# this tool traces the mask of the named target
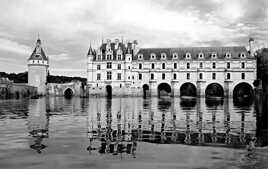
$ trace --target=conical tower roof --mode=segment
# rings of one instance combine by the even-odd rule
[[[41,45],[41,41],[38,37],[36,44],[36,46],[31,55],[29,59],[27,60],[48,60],[47,56],[45,54],[44,50],[43,50]]]

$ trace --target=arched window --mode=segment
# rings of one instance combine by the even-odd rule
[[[199,73],[199,79],[202,80],[203,78],[203,74],[201,73]]]
[[[153,52],[152,54],[151,52],[150,57],[152,60],[156,59],[156,56]]]
[[[173,55],[173,59],[177,59],[178,58],[178,54],[177,53],[173,53],[172,57]]]
[[[191,59],[191,53],[187,52],[189,53],[186,53],[185,57],[187,58],[185,59]]]
[[[139,60],[142,60],[143,58],[143,54],[139,54],[138,57]]]
[[[203,53],[199,53],[198,56],[199,59],[203,59],[204,58],[204,54]]]
[[[162,69],[165,69],[166,66],[165,63],[162,63]]]
[[[177,69],[177,63],[174,63],[174,69]]]
[[[177,78],[177,74],[175,72],[173,75],[173,79],[176,80]]]
[[[229,80],[231,77],[230,73],[227,73],[227,79]]]
[[[166,58],[166,53],[161,53],[161,59],[165,60]]]
[[[240,58],[245,58],[246,56],[246,54],[245,53],[241,53],[240,56]]]
[[[151,80],[154,80],[154,74],[152,72],[151,76]]]
[[[231,58],[231,53],[229,52],[225,54],[225,58],[229,58],[227,59]]]
[[[214,51],[211,55],[212,60],[213,59],[216,59],[217,57],[217,53],[215,52]]]
[[[165,80],[165,73],[162,73],[162,80]]]

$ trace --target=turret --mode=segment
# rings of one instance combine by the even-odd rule
[[[87,54],[87,82],[88,84],[92,82],[93,82],[93,61],[95,52],[93,50],[91,46],[91,43]]]
[[[45,54],[44,50],[43,50],[41,45],[41,41],[38,37],[35,48],[28,60],[28,84],[31,86],[37,87],[37,93],[40,95],[46,95],[46,85],[47,81],[48,69],[49,65],[48,58]]]
[[[254,51],[253,47],[254,39],[253,38],[249,38],[249,50],[250,56],[254,56]]]

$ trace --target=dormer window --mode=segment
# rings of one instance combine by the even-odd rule
[[[143,58],[143,54],[139,54],[138,57],[139,60],[142,60]]]
[[[161,53],[161,59],[165,60],[166,58],[166,53]]]
[[[246,54],[245,53],[241,53],[240,56],[240,58],[245,58],[246,56]]]
[[[187,59],[191,59],[191,53],[187,52],[189,53],[186,53],[185,58]]]
[[[172,59],[177,59],[178,57],[178,53],[173,53],[172,57],[174,58]]]
[[[97,60],[101,60],[101,55],[97,55]]]
[[[217,57],[217,53],[213,52],[211,55],[212,60],[213,59],[216,59]]]
[[[150,57],[152,60],[156,59],[156,55],[153,53],[151,53]]]
[[[107,56],[106,59],[108,60],[112,60],[112,55],[110,54],[105,55]]]
[[[199,53],[198,56],[199,59],[203,59],[204,57],[204,53]]]
[[[122,54],[118,54],[117,56],[117,60],[122,60]]]
[[[229,58],[227,59],[231,58],[231,53],[229,52],[225,54],[225,58]]]

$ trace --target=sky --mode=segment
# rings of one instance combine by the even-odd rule
[[[94,49],[100,46],[102,39],[121,39],[125,42],[130,41],[137,40],[139,47],[175,47],[208,46],[232,46],[236,45],[248,47],[248,41],[249,37],[254,37],[254,49],[268,47],[268,0],[0,0],[0,71],[11,72],[17,73],[27,71],[27,60],[31,54],[35,46],[36,41],[39,35],[42,42],[42,46],[46,54],[50,60],[50,74],[57,75],[77,76],[86,77],[86,54],[91,43]]]

